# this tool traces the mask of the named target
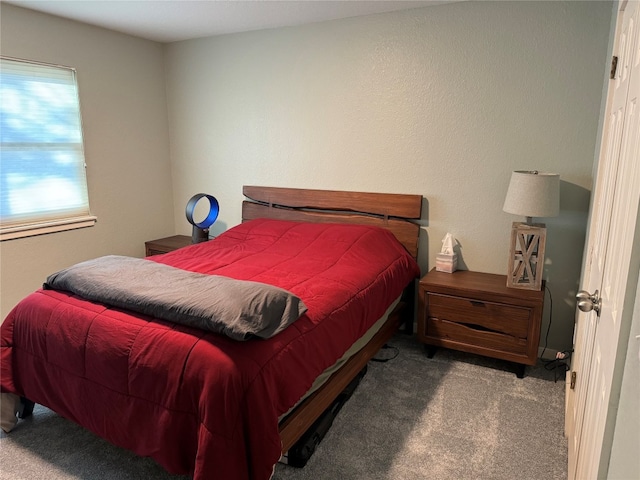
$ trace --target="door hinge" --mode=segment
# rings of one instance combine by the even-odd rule
[[[571,373],[570,385],[570,389],[575,389],[576,382],[577,378],[577,372],[573,371]]]
[[[615,79],[616,72],[617,70],[618,58],[617,56],[613,56],[611,64],[610,79]]]

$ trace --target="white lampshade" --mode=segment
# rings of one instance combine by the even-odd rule
[[[521,216],[530,217],[552,217],[559,215],[559,174],[549,173],[542,173],[535,171],[513,171],[503,208],[505,212]]]

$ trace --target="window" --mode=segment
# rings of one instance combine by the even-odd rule
[[[96,217],[91,215],[89,208],[80,110],[75,70],[71,68],[0,57],[0,240],[7,240],[15,238],[95,225]]]

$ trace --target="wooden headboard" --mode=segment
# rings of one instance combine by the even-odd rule
[[[254,186],[243,186],[243,193],[249,200],[243,201],[242,216],[243,221],[259,218],[265,218],[322,223],[350,223],[377,226],[390,230],[413,257],[417,258],[419,229],[419,225],[410,221],[421,219],[422,195],[319,190]]]

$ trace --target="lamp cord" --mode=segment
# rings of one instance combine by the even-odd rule
[[[540,356],[542,359],[543,357],[548,345],[548,338],[551,326],[552,321],[552,317],[553,301],[551,292],[545,282],[545,289],[548,293],[549,297],[549,320],[547,329],[545,337],[545,344],[542,352]]]
[[[573,349],[557,353],[555,358],[545,362],[545,369],[550,371],[554,369],[554,381],[556,382],[561,378],[563,374],[569,370],[569,366],[567,362],[569,361],[573,352]],[[545,283],[545,288],[549,295],[549,321],[545,337],[545,345],[540,356],[542,358],[547,348],[548,342],[548,338],[552,321],[552,317],[553,301],[551,292]],[[561,373],[559,376],[557,370],[561,368]]]

